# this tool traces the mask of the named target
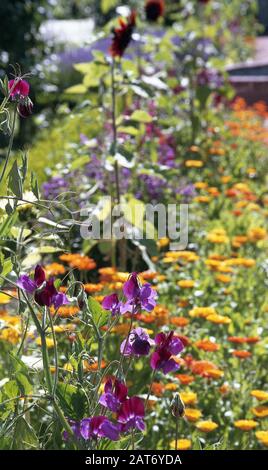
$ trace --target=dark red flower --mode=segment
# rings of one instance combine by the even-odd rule
[[[164,0],[147,0],[145,6],[146,19],[149,21],[153,21],[153,22],[157,21],[160,17],[164,15],[165,5],[165,4]]]
[[[119,18],[120,26],[113,30],[113,38],[112,43],[110,47],[110,52],[113,57],[122,57],[132,38],[132,34],[136,24],[136,12],[132,11],[126,23],[125,19]]]
[[[31,115],[33,111],[33,104],[32,102],[28,97],[24,104],[19,104],[17,110],[20,116],[24,118],[25,118]]]

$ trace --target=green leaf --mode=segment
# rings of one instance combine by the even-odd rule
[[[57,389],[57,395],[61,406],[64,412],[65,416],[72,419],[79,420],[83,418],[86,412],[86,398],[83,392],[78,388],[73,385],[64,383],[59,381]]]
[[[93,297],[89,297],[88,300],[88,307],[91,314],[94,322],[98,328],[105,325],[110,315],[109,311],[104,310],[101,306],[98,301],[96,301]]]
[[[103,14],[107,14],[110,10],[116,6],[117,6],[118,1],[116,0],[101,0],[101,9]]]
[[[19,372],[19,373],[16,374],[16,380],[19,388],[22,395],[29,395],[32,393],[33,389],[33,387],[26,375],[23,374]]]
[[[82,167],[89,162],[89,156],[87,155],[83,155],[74,160],[71,165],[70,170],[74,170],[78,169]]]
[[[132,120],[143,123],[148,123],[152,122],[153,118],[145,111],[141,110],[136,110],[131,114],[130,119],[131,120]]]
[[[120,133],[124,133],[129,135],[136,136],[139,134],[139,130],[136,128],[132,126],[121,126],[116,130]]]
[[[6,276],[11,272],[13,268],[13,264],[11,258],[8,258],[3,261],[0,258],[0,272],[2,276]]]
[[[9,174],[8,185],[9,189],[20,199],[22,198],[22,180],[18,167],[16,159],[13,164]]]
[[[65,89],[65,93],[70,94],[83,94],[87,92],[87,87],[85,85],[81,84],[77,84],[77,85],[72,86]]]
[[[13,441],[12,446],[12,450],[16,450],[37,449],[38,447],[38,439],[33,429],[25,419],[23,416],[17,419],[14,430]]]
[[[31,189],[36,198],[39,200],[40,198],[38,183],[37,179],[34,173],[32,171],[31,174]]]

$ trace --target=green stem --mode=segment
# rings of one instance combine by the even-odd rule
[[[175,449],[177,452],[178,448],[178,427],[179,421],[180,420],[176,419],[176,423],[175,436]]]
[[[12,148],[13,144],[15,131],[16,119],[17,110],[16,105],[14,108],[12,124],[11,129],[11,133],[8,147],[7,154],[2,171],[0,178],[0,183],[1,183],[4,177],[9,161]]]
[[[153,370],[153,371],[150,384],[147,396],[145,402],[144,406],[145,410],[146,411],[148,404],[149,399],[151,394],[152,387],[154,380],[156,372],[156,370]]]
[[[49,321],[52,334],[54,348],[54,352],[55,368],[54,383],[52,393],[53,397],[54,397],[56,392],[58,380],[58,368],[59,370],[58,363],[58,357],[57,344],[56,337],[55,333],[54,326],[51,314],[49,310],[50,309],[47,309],[48,313]]]

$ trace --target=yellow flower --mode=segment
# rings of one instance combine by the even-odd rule
[[[230,276],[223,274],[220,274],[216,275],[216,280],[220,281],[218,282],[226,283],[230,283],[232,279]]]
[[[190,288],[194,287],[195,283],[195,281],[191,280],[179,280],[181,281],[177,281],[179,282],[177,283],[179,287],[184,288]]]
[[[251,409],[251,412],[258,418],[264,418],[268,417],[268,406],[259,406]]]
[[[185,162],[185,166],[188,168],[200,168],[204,165],[203,161],[199,160],[186,160]]]
[[[205,420],[207,421],[201,421],[196,424],[197,429],[203,432],[208,433],[213,431],[218,428],[218,424],[210,420]]]
[[[257,422],[253,420],[249,420],[245,419],[246,420],[238,420],[234,422],[234,426],[239,429],[243,431],[249,431],[256,428],[258,425],[258,423]]]
[[[212,307],[195,307],[189,311],[189,315],[192,317],[206,318],[207,317],[210,315],[215,315],[217,314],[214,308]]]
[[[219,228],[211,231],[207,234],[207,240],[212,243],[219,244],[227,244],[229,241],[229,239],[227,235],[226,236],[226,231],[223,229]]]
[[[11,301],[11,297],[10,296],[5,294],[1,292],[0,293],[0,304],[6,304],[10,302]]]
[[[193,201],[199,203],[209,203],[211,199],[209,196],[198,196],[194,198]]]
[[[157,243],[157,244],[160,248],[165,247],[169,244],[169,238],[165,237],[160,239],[159,239]]]
[[[177,449],[180,450],[189,450],[191,448],[192,444],[191,440],[187,439],[178,439],[177,444]],[[171,449],[175,449],[176,447],[176,442],[174,439],[170,444]]]
[[[250,229],[247,234],[249,239],[252,241],[257,241],[265,239],[267,235],[267,233],[265,229],[260,227],[256,227]]]
[[[174,383],[169,383],[165,385],[165,390],[172,391],[176,391],[178,389],[178,385]]]
[[[256,398],[260,401],[264,401],[268,400],[268,392],[260,390],[252,390],[250,394],[252,396]]]
[[[200,181],[201,182],[196,182],[194,185],[196,189],[206,189],[208,187],[208,183]]]
[[[185,416],[187,420],[191,422],[195,422],[202,417],[202,412],[200,410],[192,408],[186,408],[185,411]]]
[[[268,431],[257,431],[255,434],[255,435],[259,442],[265,446],[268,447]]]
[[[49,349],[53,347],[54,345],[53,339],[49,338],[46,338],[46,344],[48,349],[49,347]],[[39,346],[41,346],[41,339],[39,336],[36,340],[36,344]]]
[[[182,392],[181,391],[180,396],[182,400],[185,405],[192,405],[196,403],[197,401],[197,394],[191,391],[187,391],[189,392]]]
[[[229,317],[220,315],[218,314],[211,314],[213,315],[209,315],[205,318],[209,321],[216,324],[229,324],[231,323],[231,319]]]

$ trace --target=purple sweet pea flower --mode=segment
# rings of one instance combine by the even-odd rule
[[[119,300],[118,295],[115,293],[105,297],[102,302],[102,307],[106,310],[110,310],[112,314],[112,316],[119,315],[121,312],[123,307],[123,303],[120,301]]]
[[[145,410],[143,400],[140,398],[135,396],[126,400],[122,405],[117,415],[117,419],[120,424],[120,428],[122,432],[127,432],[131,429],[137,429],[140,431],[144,431],[145,429],[144,416],[145,418]]]
[[[154,308],[156,304],[156,300],[157,295],[156,291],[152,289],[149,283],[145,284],[141,286],[139,282],[137,273],[133,272],[124,285],[123,290],[124,294],[127,299],[127,301],[121,310],[123,314],[124,313],[129,312],[136,313],[142,309],[151,312]]]
[[[106,383],[104,388],[104,392],[99,399],[99,403],[113,412],[117,412],[122,404],[126,399],[128,392],[127,386],[121,382],[115,379],[113,384],[112,379],[108,379]]]
[[[128,340],[126,339],[123,341],[120,347],[120,352],[125,356],[144,356],[149,354],[151,345],[155,343],[151,340],[149,336],[145,330],[139,327],[134,329],[130,332]]]
[[[44,269],[38,264],[35,269],[33,281],[28,275],[21,275],[17,281],[17,286],[23,290],[30,294],[34,294],[34,298],[37,303],[41,306],[45,306],[49,307],[53,304],[56,309],[63,305],[68,304],[69,302],[65,294],[57,291],[54,285],[54,279],[52,278],[46,281]]]
[[[81,437],[80,432],[80,422],[77,422],[73,420],[69,420],[69,424],[74,434],[77,439]],[[70,437],[67,431],[64,431],[63,434],[63,438],[66,442]]]
[[[152,354],[150,363],[153,370],[162,370],[164,374],[166,374],[179,368],[179,364],[171,357],[180,353],[184,348],[184,346],[180,339],[174,336],[174,331],[172,331],[168,334],[160,333],[155,337],[156,351]]]
[[[80,431],[81,435],[85,440],[94,439],[105,437],[111,440],[115,441],[119,439],[119,430],[118,426],[112,423],[107,417],[103,416],[95,416],[97,417],[83,419],[80,424]]]

